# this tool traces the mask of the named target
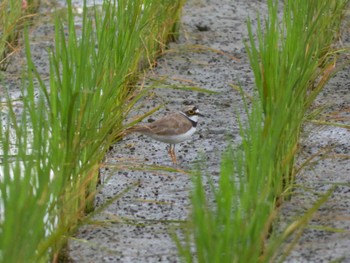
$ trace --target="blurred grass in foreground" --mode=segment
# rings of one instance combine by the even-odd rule
[[[0,149],[1,153],[0,202],[0,262],[36,262],[59,261],[59,252],[67,238],[87,212],[92,211],[100,162],[117,134],[121,133],[124,118],[141,95],[135,96],[131,90],[136,80],[139,67],[145,60],[151,64],[170,35],[177,33],[172,31],[184,1],[118,0],[120,1],[104,1],[103,7],[93,7],[92,17],[88,17],[88,12],[85,3],[82,16],[82,24],[79,30],[75,27],[75,17],[71,1],[68,1],[67,21],[63,21],[59,16],[55,20],[55,39],[54,48],[50,52],[50,72],[49,85],[42,80],[36,69],[31,55],[28,30],[25,35],[27,62],[28,66],[23,81],[23,110],[21,114],[16,113],[10,97],[1,109]]]
[[[303,228],[316,210],[331,194],[331,190],[320,199],[306,214],[286,228],[283,232],[275,226],[278,213],[278,208],[285,199],[291,196],[295,174],[294,160],[298,150],[298,143],[300,131],[306,111],[320,91],[328,81],[335,69],[335,58],[332,44],[336,39],[348,0],[334,0],[330,1],[316,0],[309,1],[299,0],[285,0],[283,18],[278,18],[278,1],[268,0],[268,15],[262,25],[260,18],[256,32],[248,20],[249,44],[247,48],[248,54],[255,77],[257,95],[252,100],[251,108],[244,104],[248,119],[247,123],[240,123],[243,142],[241,146],[229,147],[222,159],[220,179],[216,185],[209,175],[205,181],[200,171],[195,177],[192,198],[192,209],[191,222],[182,234],[175,237],[180,254],[185,262],[240,262],[268,262],[282,260],[293,247],[287,246],[286,250],[282,251],[283,241],[295,232]],[[209,192],[205,191],[205,183],[210,185]]]

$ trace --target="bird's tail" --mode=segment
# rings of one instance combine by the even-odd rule
[[[129,135],[133,133],[148,133],[150,128],[145,125],[141,124],[137,124],[133,126],[118,132],[113,134],[114,141],[116,142]]]
[[[133,133],[145,133],[149,132],[150,128],[146,125],[141,124],[137,124],[133,126],[124,130],[123,133],[124,136],[126,136]]]

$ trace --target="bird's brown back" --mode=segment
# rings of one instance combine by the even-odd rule
[[[191,129],[192,125],[191,121],[185,116],[178,112],[176,113],[169,114],[151,123],[143,124],[138,124],[130,128],[128,132],[137,132],[145,134],[168,135],[174,135],[185,132],[190,129]]]

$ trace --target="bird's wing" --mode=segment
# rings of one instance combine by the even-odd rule
[[[184,116],[180,113],[173,113],[168,115],[167,115],[151,123],[140,126],[140,130],[137,131],[145,134],[150,133],[158,135],[175,135],[184,132],[192,128],[192,123]]]

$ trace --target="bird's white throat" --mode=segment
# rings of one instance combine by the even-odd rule
[[[186,116],[194,122],[198,122],[198,115],[193,115],[189,116]]]

